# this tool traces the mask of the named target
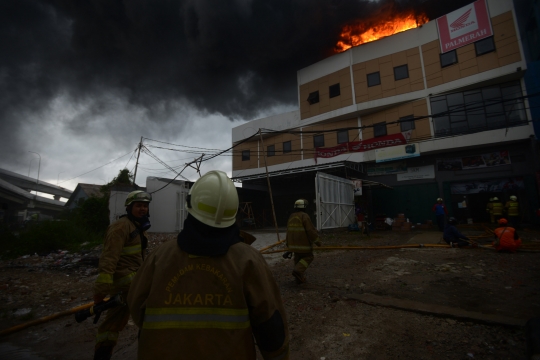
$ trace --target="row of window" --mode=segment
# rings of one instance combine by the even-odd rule
[[[402,132],[415,129],[413,114],[408,116],[402,117],[399,120]],[[378,137],[387,135],[386,122],[383,122],[374,124],[374,137]],[[349,142],[349,135],[348,130],[337,130],[337,143],[340,144]],[[313,148],[325,147],[324,134],[313,135]],[[290,153],[292,150],[291,141],[283,142],[283,154]],[[269,145],[267,148],[267,157],[276,156],[275,145]],[[246,161],[250,160],[250,150],[242,150],[242,161]]]
[[[333,98],[339,96],[340,96],[340,84],[338,83],[333,85],[329,86],[329,98]],[[319,91],[315,91],[315,92],[310,93],[307,100],[309,103],[311,105],[319,102]]]
[[[495,46],[494,42],[493,37],[489,37],[478,41],[474,43],[475,45],[476,56],[479,56],[495,51]],[[458,59],[456,49],[445,53],[440,54],[440,63],[442,68],[458,63]],[[408,65],[402,65],[400,66],[394,67],[394,78],[396,81],[399,80],[404,79],[409,77],[408,69]],[[367,74],[367,79],[368,87],[376,86],[381,84],[380,72],[375,72],[373,73]]]

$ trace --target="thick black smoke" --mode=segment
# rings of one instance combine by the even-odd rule
[[[439,5],[429,6],[421,1],[313,0],[66,0],[0,0],[0,134],[10,134],[12,145],[16,142],[18,126],[32,116],[49,109],[52,101],[60,95],[75,103],[91,99],[101,99],[88,110],[88,118],[111,105],[103,105],[103,94],[121,93],[133,104],[148,109],[150,116],[156,104],[165,104],[160,111],[166,111],[168,101],[182,99],[204,112],[222,114],[231,118],[251,118],[262,108],[278,104],[292,104],[296,102],[296,71],[332,54],[343,24],[366,21],[382,7],[410,8],[419,5],[436,12]],[[453,8],[460,6],[453,0]],[[442,2],[436,0],[429,3],[438,4]]]

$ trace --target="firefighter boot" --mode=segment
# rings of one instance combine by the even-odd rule
[[[115,346],[110,345],[106,345],[104,346],[100,346],[95,348],[94,356],[94,360],[110,360],[112,355],[113,347]]]
[[[296,271],[293,271],[292,274],[295,278],[295,282],[298,284],[302,284],[306,282],[305,276]]]

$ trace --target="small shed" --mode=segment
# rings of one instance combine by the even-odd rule
[[[188,195],[191,182],[185,181],[154,177],[147,177],[146,182],[146,191],[152,194],[152,203],[150,206],[150,220],[152,225],[148,232],[163,233],[180,232],[183,228],[183,223],[187,216],[187,211],[185,207],[186,196]]]
[[[100,185],[79,183],[76,188],[71,195],[65,205],[66,208],[71,209],[76,208],[79,203],[83,200],[85,200],[93,196],[99,197],[103,195],[100,190],[102,186]]]

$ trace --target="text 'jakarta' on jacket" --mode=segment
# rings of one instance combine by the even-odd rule
[[[94,287],[94,293],[104,295],[114,295],[120,291],[127,291],[135,274],[143,262],[141,250],[141,235],[133,232],[138,230],[126,215],[109,226],[106,234],[103,251],[99,261],[98,274]],[[138,234],[135,236],[130,236],[130,234]]]
[[[287,246],[291,251],[299,253],[311,253],[313,250],[313,244],[319,240],[319,235],[317,230],[314,226],[308,214],[302,211],[298,211],[291,214],[288,220],[287,227]]]
[[[192,255],[181,249],[173,240],[162,245],[148,256],[133,282],[128,298],[128,302],[133,320],[141,330],[139,340],[138,359],[224,359],[255,360],[256,356],[254,337],[264,359],[288,359],[289,334],[280,292],[266,261],[257,250],[242,242],[234,243],[223,256],[200,256]]]

